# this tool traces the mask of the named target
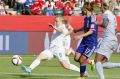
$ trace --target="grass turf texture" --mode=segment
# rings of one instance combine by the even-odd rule
[[[64,69],[59,63],[56,58],[49,61],[41,62],[40,66],[39,66],[33,70],[31,75],[29,75],[25,73],[22,71],[20,66],[14,66],[11,62],[11,57],[14,55],[0,55],[0,79],[77,79],[79,77],[79,73],[77,72],[76,72],[69,70]],[[105,72],[106,79],[120,79],[120,70],[119,68],[116,68],[112,69],[104,69],[104,74]],[[23,59],[23,64],[27,66],[29,66],[36,57],[32,55],[21,55],[21,56]],[[87,65],[87,72],[88,72],[90,76],[87,78],[84,79],[98,79],[98,77],[95,70],[92,72],[90,69],[90,65]],[[120,54],[113,54],[110,61],[113,62],[120,62]],[[71,63],[76,64],[79,68],[79,63],[74,62],[73,57],[71,56],[69,56],[71,61]],[[94,58],[94,54],[91,58],[92,59]]]

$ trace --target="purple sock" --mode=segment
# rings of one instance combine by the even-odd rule
[[[82,77],[84,74],[86,70],[86,65],[81,65],[80,68],[80,76]]]

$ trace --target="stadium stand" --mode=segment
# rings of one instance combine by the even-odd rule
[[[82,8],[84,3],[87,2],[93,2],[95,4],[94,9],[95,13],[99,15],[101,14],[101,9],[100,11],[101,4],[102,2],[106,2],[112,7],[110,7],[113,12],[117,15],[120,16],[120,0],[1,0],[0,3],[0,9],[1,9],[0,13],[3,12],[4,9],[6,12],[6,13],[0,15],[12,14],[10,15],[45,15],[49,16],[58,15],[69,15],[69,16],[73,15],[75,16],[82,15]],[[5,5],[2,5],[3,4]]]

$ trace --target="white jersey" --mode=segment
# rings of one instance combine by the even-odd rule
[[[63,44],[66,49],[70,49],[71,38],[70,35],[66,35],[63,40]],[[68,31],[69,27],[66,27],[66,30],[68,34]]]
[[[99,42],[98,46],[97,44],[96,52],[103,55],[109,60],[114,50],[116,50],[118,44],[117,43],[117,39],[115,30],[117,27],[116,18],[114,14],[113,16],[113,13],[111,11],[107,10],[108,11],[104,11],[106,12],[104,13],[102,18],[103,20],[103,22],[108,21],[109,22],[107,27],[105,28],[104,29],[102,38],[101,42]]]
[[[105,28],[104,29],[102,38],[106,41],[112,41],[110,40],[117,41],[116,33],[115,30],[117,27],[117,23],[115,15],[110,11],[108,10],[106,10],[103,15],[102,18],[103,22],[107,20],[109,23],[107,27]]]
[[[50,47],[56,46],[61,47],[59,46],[63,46],[63,40],[66,35],[68,32],[64,24],[60,26],[57,27],[61,29],[62,29],[63,32],[61,33],[55,30],[54,30],[52,35]]]
[[[71,39],[70,35],[66,35],[64,38],[64,40],[71,40]],[[69,27],[66,27],[66,31],[68,32]]]

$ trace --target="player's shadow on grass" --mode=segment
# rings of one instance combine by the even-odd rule
[[[49,79],[47,77],[43,76],[32,75],[22,74],[15,74],[11,76],[16,76],[21,78],[19,79]]]

